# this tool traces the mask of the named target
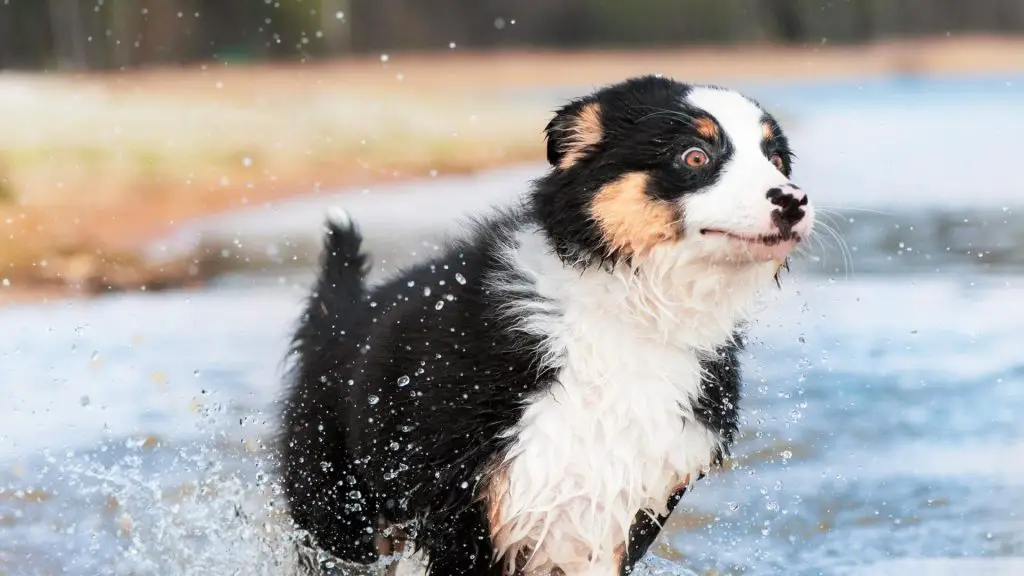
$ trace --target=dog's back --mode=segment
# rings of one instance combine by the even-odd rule
[[[488,277],[508,267],[498,256],[508,238],[511,213],[483,221],[467,239],[449,247],[442,255],[403,272],[400,276],[370,290],[365,285],[366,258],[360,251],[361,238],[355,226],[344,216],[329,219],[320,277],[295,337],[293,382],[284,408],[282,445],[284,488],[296,525],[310,532],[318,545],[345,561],[369,563],[390,552],[408,537],[426,549],[443,549],[473,535],[480,549],[469,563],[446,566],[443,558],[430,558],[437,574],[478,574],[491,569],[492,553],[485,514],[475,495],[481,472],[512,440],[501,434],[514,426],[524,410],[523,399],[551,377],[542,378],[533,351],[539,348],[498,313],[501,303],[486,285]],[[403,526],[429,510],[429,521],[419,525],[415,535],[401,533]]]

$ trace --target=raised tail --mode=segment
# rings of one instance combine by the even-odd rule
[[[365,288],[365,279],[368,272],[367,257],[362,251],[362,236],[357,226],[347,211],[339,207],[331,207],[327,213],[323,252],[321,259],[321,272],[317,291],[322,299],[332,300],[338,303],[354,303],[363,295]],[[337,313],[338,309],[331,309],[330,312]]]
[[[347,561],[370,563],[379,556],[371,538],[366,540],[374,525],[368,520],[361,524],[347,519],[355,516],[344,511],[352,501],[349,494],[368,494],[370,490],[352,468],[345,428],[342,423],[346,413],[341,385],[349,371],[356,348],[343,342],[353,339],[351,324],[366,291],[367,258],[362,252],[362,237],[348,213],[335,207],[328,212],[319,277],[293,338],[290,383],[282,408],[280,444],[282,484],[292,517],[300,528],[308,531],[316,545]],[[378,515],[363,511],[375,523]]]
[[[308,301],[304,317],[294,335],[291,352],[301,352],[307,356],[331,346],[345,331],[343,326],[351,310],[358,304],[365,294],[365,279],[368,271],[367,258],[362,251],[362,237],[355,223],[347,212],[341,208],[333,207],[327,213],[318,279]]]

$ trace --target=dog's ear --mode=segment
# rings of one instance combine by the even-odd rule
[[[599,103],[593,99],[577,99],[560,108],[545,128],[545,136],[547,143],[547,160],[553,166],[567,170],[583,157],[587,151],[601,142],[603,134],[601,109]]]

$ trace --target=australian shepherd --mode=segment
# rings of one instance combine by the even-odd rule
[[[646,75],[608,86],[562,106],[545,129],[548,169],[526,192],[522,202],[478,220],[440,253],[373,287],[366,284],[368,265],[357,226],[342,209],[329,211],[322,267],[294,339],[294,369],[280,424],[283,485],[292,518],[322,550],[347,563],[372,564],[403,549],[422,552],[431,575],[626,575],[649,548],[684,491],[725,457],[738,429],[742,329],[757,307],[759,293],[775,285],[791,251],[811,233],[815,213],[806,193],[790,180],[793,156],[780,123],[756,102],[734,91]]]

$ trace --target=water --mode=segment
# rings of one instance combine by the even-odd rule
[[[948,83],[926,80],[867,86],[862,96],[847,87],[762,87],[758,96],[788,110],[800,159],[801,183],[835,212],[831,223],[842,230],[850,252],[815,244],[773,296],[752,332],[742,435],[728,468],[707,478],[682,503],[646,572],[650,574],[923,574],[1024,574],[1024,417],[1024,274],[1024,229],[1013,143],[1024,126],[1024,116],[991,78]],[[287,337],[305,295],[322,206],[339,198],[317,197],[200,224],[165,243],[203,241],[239,271],[203,292],[123,295],[85,302],[0,309],[0,545],[0,574],[290,574],[295,562],[293,540],[275,483],[272,437]],[[468,181],[442,180],[344,197],[388,262],[377,262],[377,276],[399,261],[429,252],[454,214],[513,197],[537,166],[490,173]]]

